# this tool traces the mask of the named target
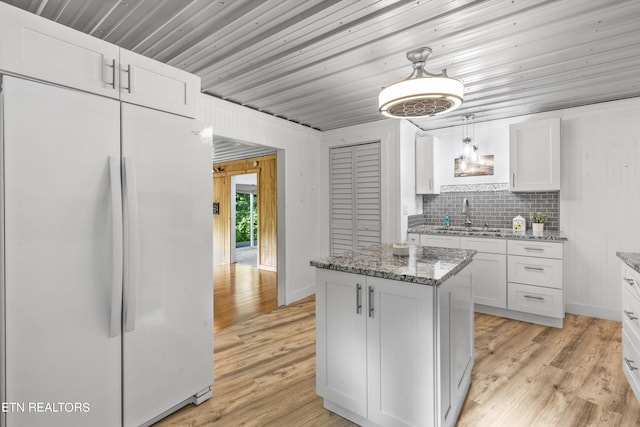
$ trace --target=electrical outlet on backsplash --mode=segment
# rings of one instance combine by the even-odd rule
[[[511,228],[513,217],[520,215],[527,219],[527,228],[531,228],[530,214],[534,212],[543,212],[549,217],[545,225],[546,230],[559,231],[559,192],[544,192],[512,193],[506,189],[508,184],[443,186],[440,194],[423,196],[423,215],[408,216],[408,228],[423,225],[442,225],[443,219],[447,213],[452,226],[463,226],[468,215],[462,212],[464,199],[468,200],[468,214],[473,226],[482,226],[486,225],[493,228]]]

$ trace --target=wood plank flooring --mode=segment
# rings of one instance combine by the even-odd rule
[[[277,273],[242,264],[227,264],[214,267],[214,333],[232,325],[248,319],[258,314],[270,311],[277,307]]]
[[[457,425],[462,426],[635,426],[640,425],[640,407],[624,378],[621,368],[621,323],[569,314],[565,319],[565,328],[558,329],[481,314],[475,314],[475,341],[476,357],[470,390]],[[350,426],[354,424],[324,409],[321,400],[315,393],[315,299],[311,297],[300,302],[258,316],[222,330],[215,335],[215,380],[212,398],[198,407],[189,406],[158,423],[157,427],[176,426]]]

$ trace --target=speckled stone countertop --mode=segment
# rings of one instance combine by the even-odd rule
[[[425,234],[455,235],[462,236],[511,239],[524,239],[535,240],[558,241],[562,242],[568,240],[565,234],[559,231],[544,231],[542,236],[534,236],[531,230],[526,230],[526,235],[514,235],[511,229],[500,229],[490,228],[486,230],[479,228],[473,228],[478,231],[470,231],[461,227],[453,227],[449,229],[441,229],[444,227],[431,225],[424,225],[415,227],[408,228],[408,233]]]
[[[476,253],[474,250],[439,248],[409,245],[409,257],[393,256],[393,244],[376,244],[359,251],[355,251],[338,256],[333,256],[311,261],[311,265],[320,268],[420,284],[438,286],[469,264]]]
[[[626,263],[626,264],[640,274],[640,253],[622,252],[616,252],[616,255]]]

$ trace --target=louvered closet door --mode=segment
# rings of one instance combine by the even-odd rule
[[[354,223],[355,219],[354,208],[355,181],[354,178],[354,155],[352,147],[343,147],[330,149],[330,202],[331,254],[333,255],[352,250],[354,245]]]
[[[356,231],[355,240],[356,250],[381,241],[381,203],[380,190],[381,186],[380,161],[380,143],[372,143],[354,147],[355,155],[355,181],[356,185],[355,200],[355,229]]]
[[[380,229],[381,220],[380,215],[380,142],[330,149],[330,172],[331,254],[337,254],[368,246],[373,243],[379,243],[381,238]]]

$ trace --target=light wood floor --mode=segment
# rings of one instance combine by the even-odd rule
[[[457,425],[462,426],[632,426],[640,426],[640,407],[627,384],[621,370],[621,323],[567,314],[563,330],[481,314],[475,314],[475,340],[476,356],[471,387]],[[160,422],[157,426],[336,426],[354,426],[350,422],[324,409],[321,400],[315,393],[315,299],[311,297],[298,303],[266,313],[227,328],[215,334],[215,380],[212,398],[198,407],[190,406]]]
[[[258,314],[270,311],[277,307],[277,273],[242,264],[227,264],[214,267],[214,331],[217,332],[232,325],[248,319]]]

